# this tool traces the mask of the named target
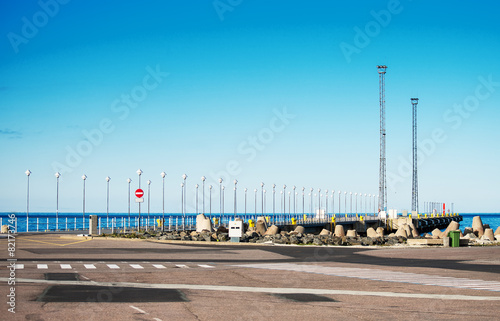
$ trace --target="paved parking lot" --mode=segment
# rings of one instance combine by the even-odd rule
[[[405,319],[467,320],[471,318],[496,319],[500,311],[500,247],[462,248],[378,248],[287,246],[265,246],[206,244],[176,244],[129,240],[85,239],[51,234],[20,235],[16,240],[15,285],[16,310],[15,319],[44,320],[58,319],[111,320],[212,320],[216,318],[226,318],[239,320],[260,319],[287,319],[291,320],[330,319],[356,320]],[[3,265],[0,269],[0,288],[3,295],[9,295],[7,253],[6,249],[2,254]],[[0,248],[7,249],[7,239],[0,241]],[[5,314],[10,306],[4,304]]]

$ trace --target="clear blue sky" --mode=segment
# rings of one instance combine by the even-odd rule
[[[0,3],[0,116],[0,211],[26,211],[26,169],[31,169],[31,211],[55,212],[56,171],[60,170],[60,212],[81,212],[82,203],[82,173],[87,175],[87,212],[106,211],[106,176],[110,176],[110,212],[127,212],[127,178],[133,178],[132,189],[137,188],[137,168],[143,169],[142,183],[151,178],[152,212],[161,212],[161,172],[165,170],[166,207],[168,212],[180,212],[181,175],[187,173],[190,209],[194,206],[194,186],[204,174],[214,186],[213,210],[218,212],[218,177],[226,170],[226,211],[233,211],[233,178],[238,179],[239,212],[243,211],[243,188],[253,191],[263,180],[268,191],[267,209],[271,210],[271,184],[315,188],[377,194],[379,159],[379,93],[377,65],[386,64],[388,207],[401,210],[411,208],[411,97],[419,97],[418,116],[421,165],[419,169],[420,210],[426,201],[453,202],[458,212],[500,212],[499,126],[500,112],[500,27],[497,2],[415,1],[245,1],[152,1],[116,3],[97,1],[43,1],[5,2]],[[249,194],[249,211],[253,211],[253,193]]]

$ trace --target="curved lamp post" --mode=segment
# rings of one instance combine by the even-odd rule
[[[140,231],[141,223],[141,202],[138,202],[138,210],[139,214],[138,219],[138,231]],[[135,172],[138,174],[138,182],[139,190],[141,187],[141,176],[143,172],[141,169],[139,169]]]
[[[167,173],[163,172],[160,174],[162,178],[162,232],[164,232],[165,218],[165,180],[166,174]]]
[[[106,211],[107,215],[107,223],[109,220],[109,185],[110,177],[108,176],[106,177],[107,187],[107,213]],[[108,226],[108,223],[107,224]]]

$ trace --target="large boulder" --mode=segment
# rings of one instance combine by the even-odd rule
[[[342,225],[336,225],[335,228],[334,235],[337,237],[345,237],[345,233],[344,228]]]
[[[273,226],[269,227],[265,233],[265,235],[274,235],[279,234],[279,228],[275,225],[271,225]]]
[[[385,232],[383,227],[378,227],[376,230],[377,234],[381,237],[383,237]]]
[[[491,241],[495,241],[495,236],[494,238],[493,230],[490,228],[489,228],[484,231],[484,235],[483,236]]]
[[[210,231],[211,232],[213,231],[212,224],[211,220],[203,214],[199,214],[196,218],[196,232],[201,232],[204,230]]]
[[[484,230],[482,221],[480,216],[474,216],[473,219],[472,228],[474,233],[479,237],[480,237],[484,234]]]

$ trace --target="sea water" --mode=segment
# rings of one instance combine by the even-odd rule
[[[82,230],[83,222],[88,230],[89,215],[97,215],[101,220],[103,226],[111,226],[113,218],[116,226],[116,224],[120,225],[123,219],[128,220],[128,213],[110,213],[108,217],[105,213],[86,213],[85,217],[80,213],[59,213],[58,218],[59,230],[74,230],[76,225],[76,230]],[[29,231],[32,232],[38,231],[55,230],[56,213],[30,213],[29,218]],[[472,221],[474,216],[480,216],[482,220],[483,224],[487,224],[495,231],[500,225],[500,213],[465,213],[460,215],[464,218],[460,223],[460,228],[463,232],[464,227],[472,227]],[[14,226],[13,221],[9,221],[9,217],[15,217],[17,225],[17,232],[26,232],[26,213],[0,213],[0,224]],[[176,221],[180,224],[182,216],[180,213],[165,213],[165,225],[169,225],[169,219],[173,226]],[[150,224],[156,224],[156,220],[162,218],[163,213],[149,213]],[[196,214],[186,214],[186,218],[193,223],[194,221]],[[137,218],[139,213],[131,213],[130,219],[133,223]],[[141,222],[147,221],[148,213],[141,213]],[[247,220],[254,217],[247,214],[246,217],[242,214],[238,216]],[[224,223],[233,216],[232,214],[225,214]],[[219,213],[215,213],[211,216],[219,217]],[[264,214],[268,216],[272,216],[272,214]]]

